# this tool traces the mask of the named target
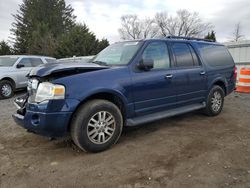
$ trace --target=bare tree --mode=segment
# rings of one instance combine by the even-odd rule
[[[232,34],[232,41],[236,42],[244,38],[244,35],[242,33],[242,28],[240,22],[238,22],[235,26],[234,30]]]
[[[155,15],[155,22],[156,22],[159,29],[159,34],[163,36],[174,35],[176,35],[177,26],[177,22],[176,18],[171,17],[173,16],[168,16],[167,12],[160,12]]]
[[[138,39],[141,34],[140,27],[140,23],[137,15],[125,15],[121,17],[121,25],[122,25],[120,29],[119,30],[120,35],[122,39]]]
[[[120,35],[122,39],[126,40],[135,39],[152,38],[156,36],[158,32],[156,25],[153,19],[148,18],[141,20],[139,19],[137,15],[125,15],[121,17],[121,28],[118,30]]]
[[[121,17],[121,27],[119,30],[120,35],[122,39],[134,39],[153,38],[157,36],[163,36],[165,37],[169,35],[176,36],[195,37],[199,37],[209,30],[214,27],[209,23],[203,22],[198,13],[196,12],[190,12],[186,10],[177,11],[175,16],[170,16],[165,12],[160,12],[155,15],[154,19],[148,18],[140,20],[137,15],[125,15]]]
[[[141,38],[145,38],[143,39],[150,38],[154,38],[158,33],[158,29],[156,24],[154,20],[154,19],[147,18],[142,20],[141,21]]]
[[[155,18],[155,22],[157,23],[159,29],[160,35],[164,36],[173,35],[177,36],[194,37],[200,36],[213,27],[210,23],[203,22],[198,13],[194,12],[192,13],[186,10],[180,10],[176,12],[176,16],[170,16],[165,12],[161,12],[156,14]]]

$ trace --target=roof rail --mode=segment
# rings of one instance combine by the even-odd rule
[[[200,38],[188,37],[174,36],[168,36],[165,38],[174,39],[189,40],[203,41],[210,42],[215,42],[215,40],[211,39],[204,39]]]

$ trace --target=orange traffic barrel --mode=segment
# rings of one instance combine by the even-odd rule
[[[241,68],[238,82],[237,84],[236,91],[246,93],[250,93],[250,68]]]

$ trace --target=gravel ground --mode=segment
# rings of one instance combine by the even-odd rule
[[[119,142],[110,150],[97,154],[83,153],[67,138],[50,141],[46,138],[28,132],[14,124],[11,115],[14,110],[13,99],[0,101],[0,187],[66,187],[125,187],[129,188],[150,187],[190,187],[194,188],[207,187],[250,187],[250,95],[233,93],[226,98],[223,112],[218,117],[207,117],[197,112],[191,113],[145,125],[140,127],[125,129]]]

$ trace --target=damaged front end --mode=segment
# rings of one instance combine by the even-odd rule
[[[80,102],[76,99],[69,99],[65,97],[65,91],[66,89],[64,85],[53,83],[56,79],[86,72],[95,71],[109,68],[106,66],[101,66],[93,64],[78,64],[56,63],[54,64],[46,65],[33,69],[28,76],[29,77],[27,89],[27,94],[19,97],[14,100],[14,103],[17,108],[17,112],[12,115],[16,123],[31,132],[46,136],[53,137],[57,137],[62,136],[68,133],[68,125],[70,121],[73,111]]]
[[[18,97],[14,100],[14,104],[17,108],[17,113],[21,115],[25,115],[26,111],[26,105],[28,98],[28,93],[25,93],[27,94]]]

